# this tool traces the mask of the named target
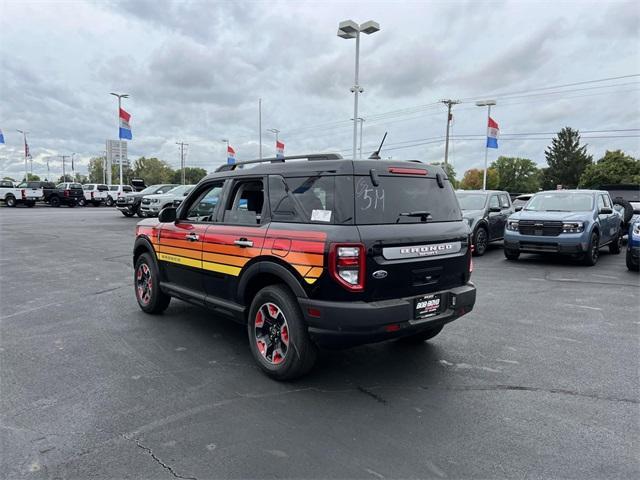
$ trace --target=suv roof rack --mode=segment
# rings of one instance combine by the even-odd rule
[[[275,157],[252,160],[223,165],[217,168],[215,172],[231,171],[236,169],[236,167],[241,167],[245,165],[270,162],[271,163],[283,163],[288,160],[305,159],[309,161],[326,160],[338,160],[343,159],[342,155],[335,153],[326,153],[324,154],[316,154],[298,155],[279,157]]]

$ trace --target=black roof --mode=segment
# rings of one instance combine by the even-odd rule
[[[432,178],[439,174],[444,178],[448,178],[440,166],[426,164],[416,160],[403,161],[399,160],[358,160],[344,159],[341,155],[333,153],[326,154],[316,154],[289,156],[282,158],[267,158],[241,162],[231,165],[224,165],[220,167],[213,173],[208,175],[205,179],[216,178],[223,178],[250,175],[281,174],[294,175],[298,173],[302,175],[307,175],[312,172],[322,172],[340,175],[369,175],[372,169],[379,175],[393,174],[388,170],[394,167],[408,169],[427,170],[426,176]]]

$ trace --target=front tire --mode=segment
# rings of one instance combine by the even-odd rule
[[[622,249],[622,225],[619,232],[616,237],[609,245],[609,252],[612,254],[617,254],[621,253]]]
[[[110,207],[114,205],[114,202],[112,198],[110,197],[108,197],[105,203],[106,203],[106,206]]]
[[[474,247],[474,255],[478,256],[482,256],[485,254],[488,244],[488,235],[487,230],[483,227],[478,227],[475,232],[473,241]]]
[[[599,236],[597,232],[592,232],[591,237],[587,252],[584,253],[583,260],[584,265],[589,266],[593,266],[597,263],[599,255]]]
[[[122,211],[122,213],[125,217],[129,217],[129,218],[134,216],[134,213],[127,211]]]
[[[49,202],[52,207],[60,207],[60,199],[57,197],[53,197],[51,198],[50,198]]]
[[[136,260],[134,272],[134,287],[136,298],[141,309],[145,312],[151,314],[158,314],[164,312],[168,307],[172,298],[160,289],[159,276],[159,272],[155,262],[149,253],[144,253]]]
[[[86,206],[87,204],[86,200],[84,199],[82,199],[78,201],[78,205],[82,207]]]
[[[136,212],[139,218],[145,218],[145,216],[142,211],[140,206],[138,207]]]
[[[251,303],[247,325],[250,348],[255,360],[263,371],[272,378],[279,380],[290,380],[301,376],[308,372],[314,365],[317,354],[317,348],[310,339],[304,322],[302,313],[295,297],[287,287],[280,285],[271,285],[260,290]]]
[[[8,195],[5,199],[6,203],[8,207],[16,207],[16,200],[14,196],[12,195]]]
[[[511,261],[515,261],[518,260],[521,251],[512,249],[504,248],[504,254],[506,259]]]

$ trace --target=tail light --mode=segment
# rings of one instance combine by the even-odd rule
[[[332,244],[329,253],[329,270],[334,279],[342,286],[348,290],[353,291],[360,291],[364,290],[365,276],[365,249],[363,244]]]
[[[94,192],[90,192],[91,200],[95,199],[94,198]]]
[[[469,276],[473,271],[473,253],[475,249],[475,245],[471,245],[469,256]]]
[[[26,198],[26,193],[25,189],[22,189],[21,192],[21,196],[24,201]]]
[[[70,195],[70,191],[68,190],[64,190],[64,195],[65,197],[69,197]]]

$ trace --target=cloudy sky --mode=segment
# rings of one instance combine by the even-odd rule
[[[80,172],[85,172],[88,159],[103,152],[105,139],[117,136],[116,100],[108,92],[130,93],[124,107],[132,114],[133,139],[129,144],[129,157],[156,156],[178,166],[178,141],[188,142],[187,164],[212,170],[226,159],[222,138],[229,138],[240,160],[258,156],[258,99],[262,97],[263,153],[274,154],[274,139],[267,129],[278,128],[288,154],[335,150],[350,156],[352,138],[354,42],[335,36],[340,20],[378,21],[382,30],[361,40],[360,116],[364,117],[363,151],[368,155],[388,130],[386,157],[442,161],[447,109],[438,100],[448,98],[464,100],[454,108],[450,159],[461,177],[463,170],[483,165],[486,110],[473,105],[477,99],[496,98],[493,116],[501,127],[500,149],[488,152],[490,161],[499,155],[528,157],[543,165],[545,148],[554,132],[567,125],[581,130],[589,151],[596,159],[608,149],[621,149],[640,157],[640,8],[638,2],[608,1],[395,2],[267,1],[162,1],[158,0],[94,1],[0,0],[0,124],[7,145],[0,145],[0,176],[20,177],[24,169],[22,139],[15,129],[28,130],[34,173],[46,174],[46,158],[54,175],[62,174],[58,155],[77,153]]]

